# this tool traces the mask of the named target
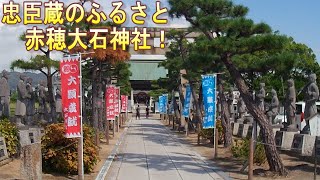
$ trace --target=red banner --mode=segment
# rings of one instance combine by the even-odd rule
[[[114,107],[115,95],[115,87],[113,86],[107,86],[106,91],[106,96],[105,94],[106,100],[106,116],[107,120],[115,120],[115,111]]]
[[[65,129],[65,137],[70,138],[81,137],[81,122],[80,117],[81,113],[80,112],[80,78],[79,80],[80,72],[80,66],[79,58],[70,59],[64,60],[60,62],[61,85],[62,104]]]
[[[121,95],[121,112],[127,112],[128,98],[129,97],[125,95]]]
[[[120,96],[119,98],[120,94],[120,87],[116,87],[115,90],[115,94],[114,98],[115,96],[114,105],[115,110],[114,113],[115,111],[115,116],[119,116],[120,110],[119,104],[119,100]]]

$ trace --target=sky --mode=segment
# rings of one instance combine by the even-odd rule
[[[320,25],[318,20],[320,16],[320,11],[318,10],[320,6],[320,0],[310,0],[306,3],[300,0],[255,0],[235,0],[235,3],[242,4],[250,8],[248,16],[250,18],[257,22],[264,22],[270,25],[274,31],[278,30],[281,34],[285,34],[294,38],[297,42],[306,44],[315,52],[320,62]],[[18,40],[19,35],[25,31],[27,27],[23,26],[22,24],[14,26],[3,25],[0,21],[0,70],[9,69],[11,61],[18,59],[27,59],[37,54],[37,52],[29,52],[25,50],[24,42]],[[149,16],[147,24],[149,26],[155,26],[150,19],[151,15],[155,10],[155,1],[146,0],[142,0],[142,4],[147,4],[148,8],[147,12]],[[162,27],[186,27],[189,25],[182,18],[177,20],[169,20],[169,24]],[[96,2],[100,3],[104,12],[111,13],[111,1],[100,0],[96,0]],[[125,8],[127,11],[136,1],[128,0],[124,0]],[[2,19],[3,9],[3,3],[6,3],[10,0],[0,0],[0,16]],[[61,58],[61,54],[55,52],[52,57],[55,59]],[[77,0],[64,0],[65,5]],[[167,5],[166,0],[161,0],[163,5]],[[23,0],[15,0],[14,2],[19,3],[23,2]],[[133,26],[129,23],[127,23],[128,26]],[[130,12],[127,16],[131,16]],[[87,6],[88,9],[91,6]]]

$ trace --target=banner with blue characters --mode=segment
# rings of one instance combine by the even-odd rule
[[[159,108],[159,113],[162,114],[165,112],[163,110],[165,109],[163,108],[164,102],[164,97],[163,96],[159,96],[159,104],[158,102]]]
[[[191,98],[191,88],[189,84],[186,86],[186,88],[185,99],[183,109],[183,116],[185,117],[189,117],[190,106]]]
[[[203,129],[215,128],[216,112],[216,75],[202,75],[202,89],[204,108],[205,112],[203,124]]]
[[[168,94],[164,94],[162,95],[163,99],[163,107],[162,105],[163,109],[163,112],[164,114],[168,114],[167,108],[168,100]]]

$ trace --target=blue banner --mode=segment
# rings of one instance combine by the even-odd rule
[[[173,105],[174,101],[174,97],[175,99],[174,93],[172,96],[171,102],[169,106],[169,114],[172,115],[174,114],[174,103]]]
[[[163,107],[164,101],[163,103],[164,97],[163,96],[159,96],[159,104],[158,102],[159,108],[159,113],[161,114],[165,113],[163,111],[164,108]]]
[[[189,117],[190,106],[191,96],[191,88],[189,84],[186,86],[186,88],[185,101],[184,101],[183,116],[185,117]]]
[[[203,129],[213,128],[215,127],[216,111],[216,75],[203,75],[202,78],[202,88],[203,100],[205,112],[204,115],[205,113],[203,124]]]
[[[168,98],[168,94],[163,94],[162,96],[164,100],[163,101],[163,107],[162,105],[163,109],[163,113],[166,114],[168,113],[167,110]]]

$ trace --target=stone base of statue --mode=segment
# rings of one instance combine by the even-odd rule
[[[314,136],[320,136],[320,115],[318,114],[314,116],[313,116],[306,125],[301,131],[301,134],[308,134]]]
[[[250,128],[252,128],[252,125],[250,124],[240,124],[239,127],[237,135],[237,137],[243,138],[247,137],[249,129]]]
[[[283,126],[285,126],[279,130],[281,131],[294,132],[298,132],[299,130],[299,125],[297,124],[286,125],[288,124],[286,123],[285,122]]]
[[[303,156],[312,156],[314,151],[314,147],[316,136],[314,136],[303,134],[295,134],[293,140],[291,148],[292,148],[291,150],[299,153]]]
[[[254,119],[251,115],[247,115],[245,116],[244,117],[244,122],[243,120],[244,124],[253,124]]]
[[[236,121],[237,123],[242,124],[244,123],[244,119],[242,118],[238,118]]]
[[[300,134],[297,132],[281,131],[277,131],[275,135],[276,146],[282,150],[289,150],[291,149],[295,133],[296,134]]]
[[[235,122],[233,123],[232,124],[232,132],[234,136],[238,134],[239,125],[240,124]]]

